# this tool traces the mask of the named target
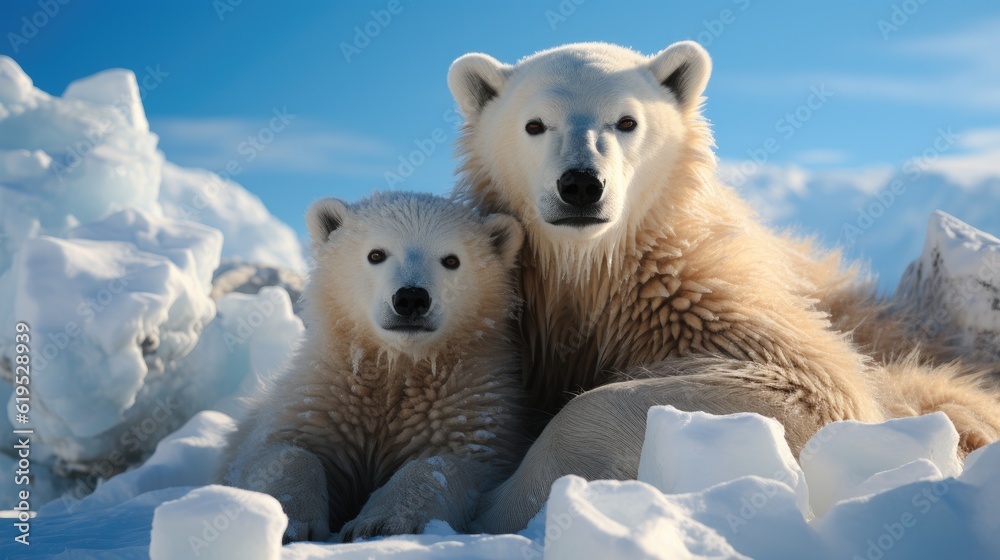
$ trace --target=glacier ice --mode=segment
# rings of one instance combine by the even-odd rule
[[[260,200],[237,184],[207,171],[183,169],[166,163],[146,119],[134,73],[112,69],[72,82],[60,97],[40,91],[11,58],[0,55],[0,323],[28,322],[32,330],[33,363],[31,424],[36,436],[33,452],[38,499],[51,498],[70,488],[75,496],[94,488],[94,481],[123,471],[150,454],[158,441],[198,411],[213,405],[238,410],[235,394],[282,365],[302,329],[288,295],[279,288],[256,289],[247,294],[218,294],[212,283],[222,258],[258,269],[305,269],[301,247],[292,229],[269,214]],[[8,406],[0,425],[9,427],[14,415],[10,393],[13,329],[0,330],[0,396]],[[10,481],[0,482],[0,496],[11,492]],[[73,475],[62,480],[52,474]]]

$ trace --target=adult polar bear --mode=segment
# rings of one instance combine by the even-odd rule
[[[796,454],[821,425],[847,419],[869,422],[938,410],[948,414],[960,432],[964,453],[1000,438],[1000,407],[994,395],[980,388],[984,372],[943,363],[957,354],[945,344],[925,340],[918,355],[909,311],[876,299],[873,286],[838,256],[763,227],[735,192],[717,181],[712,135],[699,110],[712,65],[706,51],[693,42],[680,42],[649,58],[622,47],[597,43],[569,45],[534,54],[512,67],[483,54],[466,54],[451,66],[448,83],[466,119],[459,155],[464,156],[459,193],[487,213],[502,212],[517,216],[526,226],[527,244],[522,254],[527,386],[537,409],[557,415],[549,422],[515,474],[486,499],[479,524],[484,531],[518,531],[546,499],[551,482],[568,472],[591,478],[630,478],[636,475],[648,407],[657,403],[721,414],[750,411],[779,419],[789,442]],[[562,408],[568,395],[582,392]]]

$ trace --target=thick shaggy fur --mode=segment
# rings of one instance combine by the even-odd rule
[[[454,63],[448,80],[467,120],[459,151],[463,158],[461,194],[485,212],[510,212],[525,224],[528,240],[523,256],[524,337],[529,395],[535,409],[555,415],[516,473],[485,502],[479,528],[491,531],[519,530],[542,501],[555,477],[570,473],[593,477],[635,477],[647,408],[655,403],[718,413],[753,411],[779,419],[796,454],[818,428],[836,420],[880,421],[890,417],[945,411],[959,429],[963,454],[1000,437],[1000,408],[994,395],[982,390],[981,379],[988,368],[946,364],[962,351],[919,336],[912,310],[877,299],[874,286],[837,254],[764,227],[734,191],[717,180],[712,134],[700,114],[700,99],[711,65],[706,53],[694,43],[678,43],[652,59],[616,46],[598,44],[571,45],[539,53],[510,67],[480,53],[465,56]],[[562,170],[582,166],[596,169],[606,187],[608,225],[581,228],[553,225],[551,194]],[[610,124],[626,113],[640,122],[634,133],[616,132]],[[525,119],[545,121],[545,134],[525,135]]]
[[[230,443],[223,480],[228,484],[269,493],[281,501],[290,520],[287,538],[325,540],[338,529],[344,541],[381,534],[416,533],[431,519],[443,519],[460,529],[470,521],[478,494],[510,474],[523,449],[519,376],[520,358],[515,327],[517,305],[514,272],[523,237],[520,226],[507,215],[479,219],[469,209],[437,197],[389,193],[350,207],[331,199],[317,202],[308,216],[316,263],[305,291],[307,338],[288,370],[256,403]],[[415,282],[429,291],[436,332],[399,335],[379,327],[380,313],[395,290]],[[457,254],[462,264],[455,271],[442,268],[441,258]],[[367,261],[368,253],[379,248],[387,256],[377,265]]]

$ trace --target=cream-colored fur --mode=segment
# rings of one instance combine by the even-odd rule
[[[286,536],[292,540],[325,540],[338,529],[343,541],[383,534],[418,533],[430,519],[443,519],[459,530],[470,521],[478,494],[510,474],[524,446],[516,320],[515,268],[524,233],[514,219],[501,215],[479,218],[467,208],[438,197],[395,193],[379,195],[350,207],[330,198],[316,203],[307,215],[316,263],[305,291],[307,338],[285,374],[262,394],[230,443],[222,479],[228,484],[268,493],[280,500],[291,521]],[[391,296],[399,287],[414,286],[426,288],[432,301],[427,316],[435,332],[401,334],[384,329]],[[452,254],[461,261],[457,269],[445,269],[442,260]],[[373,248],[386,255],[377,265],[367,261]]]
[[[635,476],[648,407],[657,403],[721,414],[750,411],[780,419],[795,453],[819,427],[836,420],[880,421],[895,416],[945,411],[961,433],[963,454],[1000,437],[1000,408],[994,395],[981,390],[981,377],[989,368],[942,364],[962,353],[942,342],[920,339],[910,310],[877,299],[874,286],[834,253],[763,226],[735,192],[717,180],[712,135],[699,110],[711,63],[697,44],[684,41],[651,58],[606,44],[569,45],[536,54],[511,67],[479,53],[463,56],[452,67],[448,82],[468,121],[460,145],[462,182],[458,192],[485,212],[509,212],[525,224],[528,241],[523,255],[524,337],[526,345],[526,382],[533,407],[554,415],[516,473],[485,501],[478,527],[490,531],[518,530],[537,509],[556,476],[572,473],[598,478]],[[607,221],[581,229],[555,224],[555,218],[575,210],[559,203],[554,193],[560,172],[580,166],[596,169],[606,189],[598,214]],[[639,124],[631,133],[614,128],[621,115],[635,117]],[[526,135],[525,120],[545,122],[545,133]]]

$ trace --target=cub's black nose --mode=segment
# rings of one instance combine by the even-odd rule
[[[581,170],[569,170],[563,173],[557,183],[558,191],[561,199],[569,205],[579,208],[585,208],[593,205],[600,201],[603,195],[604,186],[594,170],[585,169]]]
[[[431,299],[427,290],[417,287],[405,287],[399,289],[393,296],[392,301],[395,312],[401,316],[406,317],[419,317],[425,315],[430,307]]]

